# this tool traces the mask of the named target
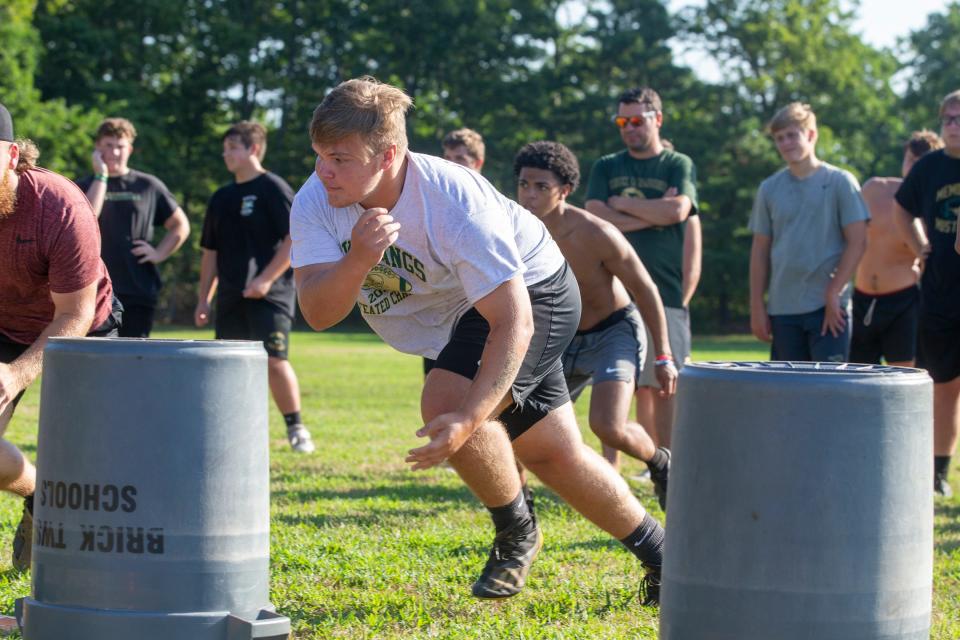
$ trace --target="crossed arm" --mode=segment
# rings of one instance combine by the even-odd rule
[[[687,195],[679,195],[676,188],[670,187],[661,198],[646,199],[628,196],[612,196],[605,201],[597,200],[587,200],[585,207],[589,212],[613,224],[623,232],[634,231],[655,226],[667,226],[681,222],[689,216],[692,209],[692,202]]]

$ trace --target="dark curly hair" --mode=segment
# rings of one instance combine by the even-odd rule
[[[563,184],[571,186],[571,192],[576,190],[579,183],[580,175],[578,161],[573,152],[561,143],[550,141],[539,141],[526,144],[521,148],[515,157],[514,164],[514,174],[518,177],[522,168],[527,167],[552,171]]]

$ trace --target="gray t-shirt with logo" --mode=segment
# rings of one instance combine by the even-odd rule
[[[858,181],[849,172],[823,162],[814,173],[804,178],[796,178],[786,167],[760,183],[748,227],[753,233],[772,237],[770,274],[767,306],[769,315],[801,314],[815,311],[825,306],[825,293],[846,246],[842,228],[852,223],[869,219],[869,212],[862,198]],[[844,291],[842,303],[847,305],[850,295],[849,285]]]
[[[380,263],[370,271],[356,299],[365,320],[388,344],[401,351],[434,359],[448,342],[458,319],[473,305],[502,284],[521,273],[527,286],[548,278],[562,267],[564,258],[540,219],[501,194],[485,179],[477,173],[450,162],[427,155],[409,153],[403,192],[390,213],[401,226],[398,239],[386,252]],[[314,173],[297,193],[291,211],[292,263],[295,268],[339,261],[349,250],[351,231],[364,210],[359,204],[341,208],[330,205],[322,183]]]

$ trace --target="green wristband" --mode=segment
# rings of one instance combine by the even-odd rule
[[[108,177],[110,177],[106,174],[97,174],[96,176],[95,174],[95,179],[104,183],[108,183]]]

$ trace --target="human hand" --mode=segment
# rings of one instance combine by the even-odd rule
[[[417,437],[428,437],[431,441],[423,446],[409,451],[405,461],[412,464],[412,471],[425,469],[438,465],[457,452],[470,437],[473,433],[476,427],[467,420],[464,415],[458,412],[450,412],[438,416],[416,432]]]
[[[765,309],[752,309],[750,318],[751,322],[751,330],[753,335],[759,340],[765,342],[772,342],[772,331],[769,316]]]
[[[197,327],[204,327],[209,323],[210,317],[210,304],[205,301],[199,301],[196,306],[194,313],[194,322]]]
[[[670,187],[663,193],[662,198],[670,198],[675,197],[679,195],[679,190],[675,187]]]
[[[91,158],[94,175],[108,175],[108,167],[99,150],[94,150]]]
[[[393,244],[398,238],[400,226],[388,212],[385,208],[378,207],[367,210],[360,216],[351,233],[351,243],[350,254],[358,256],[364,265],[372,268],[380,262],[387,248]]]
[[[655,365],[655,376],[660,386],[658,394],[661,397],[670,397],[676,393],[676,389],[678,374],[677,368],[672,361],[665,364]]]
[[[160,254],[153,246],[143,239],[133,241],[132,253],[140,258],[138,261],[139,264],[150,263],[156,264],[162,262],[164,258]]]
[[[0,363],[0,415],[4,412],[22,390],[20,383],[12,367],[8,364]]]
[[[265,298],[273,283],[259,276],[251,280],[251,281],[242,292],[242,297],[250,299],[260,299]]]
[[[821,331],[821,335],[826,335],[828,330],[833,337],[837,337],[845,330],[847,319],[846,311],[840,304],[840,300],[839,295],[831,294],[828,291],[823,321]]]

